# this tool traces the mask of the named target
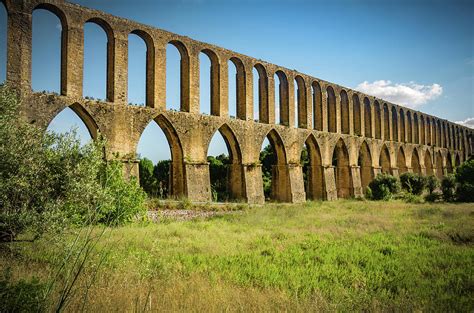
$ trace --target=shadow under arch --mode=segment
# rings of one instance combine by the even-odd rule
[[[333,151],[332,160],[332,164],[334,168],[335,183],[337,190],[337,198],[350,198],[353,194],[353,190],[352,177],[351,170],[349,162],[349,156],[348,149],[341,137],[336,144]]]
[[[439,151],[435,154],[436,156],[436,176],[440,179],[442,179],[444,175],[443,163],[443,159],[442,155],[440,151]]]
[[[307,183],[305,184],[305,188],[306,194],[308,199],[325,199],[325,188],[323,171],[322,160],[320,149],[316,139],[312,133],[306,139],[305,143],[307,150],[309,163],[305,172],[307,176]]]
[[[287,164],[287,159],[285,147],[283,141],[281,137],[275,129],[271,129],[266,136],[266,137],[270,143],[271,148],[275,157],[274,163],[272,165],[271,191],[270,196],[269,194],[270,199],[283,202],[291,202],[291,187],[289,183],[289,176]]]
[[[399,173],[400,174],[404,174],[402,173],[408,172],[408,166],[407,168],[405,153],[402,147],[400,146],[398,150],[397,157],[397,165]]]
[[[360,168],[361,184],[362,189],[364,193],[367,188],[369,184],[373,179],[373,175],[372,158],[370,150],[368,145],[366,141],[363,141],[363,142],[359,150],[358,164]]]
[[[411,162],[411,166],[413,173],[420,174],[421,174],[421,170],[420,159],[418,151],[415,147],[412,152]]]
[[[380,168],[381,166],[381,172],[385,174],[390,174],[391,163],[390,160],[390,154],[387,146],[384,144],[382,147],[380,154],[379,163]]]
[[[446,156],[446,169],[448,174],[450,174],[454,172],[453,167],[452,156],[450,152],[448,152]]]
[[[236,136],[234,132],[227,124],[223,124],[217,129],[211,137],[207,145],[207,150],[208,150],[212,139],[218,131],[223,138],[229,153],[229,163],[227,170],[227,189],[229,193],[230,198],[234,200],[246,199],[245,179],[244,177],[242,163],[242,155],[239,143]],[[206,155],[209,153],[206,151]]]
[[[426,175],[429,176],[434,174],[433,167],[433,163],[430,151],[428,150],[426,150],[424,159],[424,163],[426,171]]]

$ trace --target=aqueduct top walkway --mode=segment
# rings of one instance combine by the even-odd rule
[[[442,176],[473,154],[473,130],[427,114],[409,109],[332,83],[212,45],[60,0],[2,0],[8,13],[7,58],[7,83],[17,89],[22,99],[22,111],[27,119],[45,128],[63,108],[70,107],[81,117],[94,139],[100,131],[107,139],[107,155],[119,155],[127,165],[129,174],[137,174],[136,149],[141,133],[152,120],[156,121],[165,133],[171,149],[172,157],[170,190],[173,195],[184,195],[192,200],[205,201],[210,200],[210,183],[207,150],[213,134],[218,130],[224,138],[230,153],[229,185],[233,196],[251,203],[260,203],[264,201],[259,153],[263,140],[267,137],[278,155],[273,172],[273,197],[279,201],[299,202],[309,198],[335,199],[339,197],[360,196],[364,188],[378,172],[388,172],[394,175],[408,171]],[[55,14],[62,23],[61,56],[61,95],[33,93],[31,88],[32,30],[32,14],[35,9],[46,9]],[[107,100],[102,102],[83,99],[83,27],[86,22],[97,23],[107,33]],[[146,42],[146,107],[127,105],[128,36],[131,32],[139,36]],[[181,95],[180,112],[166,110],[166,48],[168,44],[175,45],[181,56]],[[211,60],[211,115],[199,115],[199,55],[202,51]],[[237,106],[237,118],[230,118],[228,112],[228,61],[236,66]],[[308,184],[305,189],[300,157],[305,144],[309,152]],[[280,122],[275,123],[275,88],[279,89],[279,102]],[[258,104],[253,101],[253,79],[258,79]],[[254,106],[258,106],[259,120],[254,121]],[[252,77],[254,67],[258,72],[258,77]],[[274,76],[280,82],[276,88]]]

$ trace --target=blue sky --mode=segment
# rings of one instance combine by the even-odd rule
[[[73,2],[227,48],[348,87],[355,88],[391,101],[413,107],[418,110],[454,121],[464,121],[474,127],[474,1],[361,1],[321,1],[181,0],[135,1],[113,0],[74,0]],[[37,90],[59,90],[59,21],[51,14],[39,10],[34,13],[33,62],[33,88]],[[96,26],[87,24],[85,28],[85,94],[99,98],[105,98],[105,34]],[[129,102],[144,103],[144,81],[145,47],[141,39],[130,35]],[[156,160],[169,157],[166,140],[156,125],[150,125],[142,136],[138,153]],[[177,85],[178,52],[168,48],[169,64],[167,75],[169,79],[167,89],[168,97],[167,106],[176,108],[179,101]],[[2,7],[0,14],[0,81],[5,79],[5,13]],[[49,128],[62,132],[78,122],[69,111],[63,111]],[[212,140],[210,155],[226,151],[223,140]],[[204,84],[201,99],[203,112],[208,112],[208,89]],[[202,67],[201,80],[208,81],[208,59],[201,58]],[[234,98],[230,98],[231,114],[235,114]],[[231,84],[230,95],[235,87]],[[230,66],[232,78],[234,69]],[[79,132],[84,133],[83,125]]]

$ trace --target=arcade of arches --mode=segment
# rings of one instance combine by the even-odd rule
[[[226,142],[230,158],[229,187],[233,197],[252,203],[264,203],[262,170],[259,158],[262,143],[267,137],[277,156],[272,171],[272,198],[279,201],[300,202],[310,199],[332,199],[361,196],[371,179],[382,171],[397,176],[406,171],[443,176],[473,154],[474,130],[410,109],[270,63],[185,37],[63,1],[21,0],[1,0],[8,13],[7,29],[7,84],[15,88],[21,98],[23,116],[45,129],[58,113],[68,106],[83,120],[94,139],[99,133],[107,138],[106,157],[121,159],[128,165],[129,175],[138,175],[136,153],[141,134],[150,122],[155,121],[165,133],[171,151],[170,190],[173,195],[183,195],[194,201],[207,201],[211,200],[209,165],[207,161],[208,146],[213,135],[218,131]],[[60,95],[32,92],[32,12],[39,7],[56,15],[61,23],[60,68]],[[84,98],[84,23],[95,23],[103,29],[107,37],[105,101],[92,101]],[[128,38],[131,33],[144,40],[146,81],[144,106],[128,105]],[[168,104],[167,49],[170,44],[179,52],[179,73],[175,73],[178,86],[176,100]],[[209,90],[205,113],[201,115],[200,58],[206,60],[207,82],[203,90]],[[229,80],[235,81],[235,101],[229,101]],[[310,162],[302,168],[300,161],[305,146]],[[235,67],[235,77],[229,77],[229,65]],[[235,117],[229,116],[229,112],[235,112]]]

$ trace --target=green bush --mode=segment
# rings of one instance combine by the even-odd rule
[[[399,180],[395,177],[391,175],[387,174],[378,174],[374,180],[370,182],[367,197],[376,200],[387,200],[391,199],[392,195],[398,193],[400,190],[400,185]]]
[[[455,178],[458,185],[456,194],[459,201],[466,202],[474,202],[474,158],[465,162],[459,166],[456,170]]]
[[[117,165],[103,162],[104,141],[100,140],[82,146],[74,131],[63,135],[47,132],[26,122],[20,118],[19,105],[15,94],[7,88],[2,86],[0,92],[0,191],[0,242],[12,241],[20,234],[28,231],[36,238],[46,231],[60,230],[70,224],[81,224],[102,221],[110,222],[112,218],[121,223],[130,219],[130,214],[135,214],[143,201],[133,181],[129,183],[124,181],[122,176],[113,173],[118,173]]]
[[[130,222],[133,218],[143,216],[147,210],[145,205],[146,195],[135,177],[131,177],[128,181],[124,178],[122,161],[110,161],[103,164],[100,174],[100,181],[103,189],[107,197],[100,207],[100,213],[99,222],[111,225],[120,225]]]
[[[411,173],[407,172],[405,173],[404,173],[400,176],[400,180],[402,188],[408,192],[414,195],[421,195],[426,187],[427,182],[425,177],[415,173]]]
[[[455,200],[456,190],[456,180],[454,175],[453,174],[449,174],[443,178],[441,182],[441,188],[444,201],[450,202]]]
[[[439,179],[435,176],[433,175],[431,175],[426,177],[426,187],[431,195],[432,194],[433,194],[435,190],[439,188],[440,187],[440,183]]]

